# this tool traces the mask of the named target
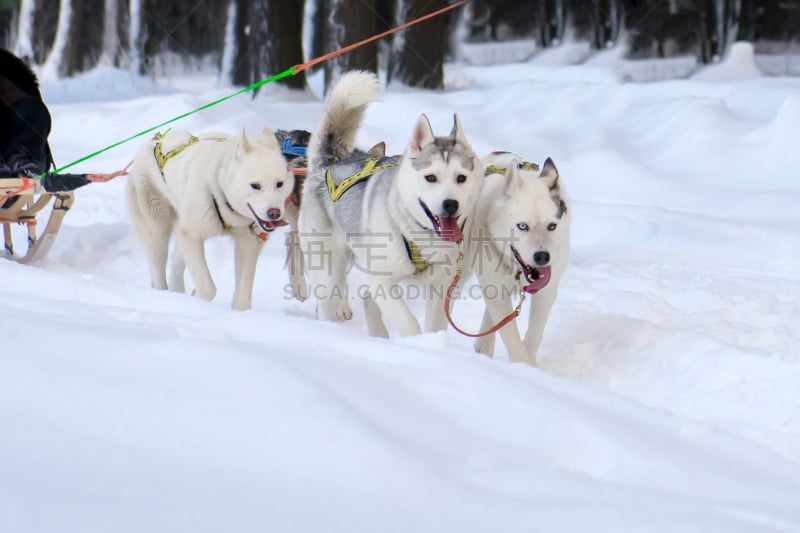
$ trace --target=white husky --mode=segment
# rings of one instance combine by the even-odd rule
[[[483,183],[483,167],[467,141],[457,116],[450,136],[436,137],[425,114],[418,118],[404,155],[378,158],[354,149],[354,141],[367,105],[379,98],[379,82],[373,74],[351,71],[342,77],[331,92],[323,115],[309,144],[309,172],[305,182],[299,220],[301,241],[306,259],[306,272],[312,284],[311,293],[318,299],[318,317],[329,320],[347,320],[352,316],[346,283],[348,264],[362,272],[364,284],[357,292],[364,302],[370,335],[386,337],[389,333],[384,323],[402,336],[421,333],[419,323],[408,307],[399,284],[408,281],[426,288],[426,331],[444,330],[447,325],[443,310],[444,288],[452,277],[458,252],[456,244],[471,217]]]
[[[513,311],[512,296],[520,289],[532,298],[527,331],[523,340],[514,319],[499,331],[512,361],[522,361],[535,364],[545,325],[557,294],[560,280],[567,266],[569,254],[569,213],[567,203],[557,170],[551,159],[546,160],[540,172],[531,163],[524,163],[520,157],[508,152],[494,152],[483,160],[487,173],[485,185],[476,213],[476,219],[468,240],[467,264],[477,272],[486,305],[481,331],[486,331]],[[479,339],[475,344],[476,350],[489,356],[493,354],[495,336],[491,334]]]
[[[128,204],[135,230],[144,247],[149,263],[153,289],[167,289],[166,265],[170,240],[174,230],[177,246],[173,258],[169,286],[174,290],[184,292],[184,271],[187,265],[195,285],[194,295],[207,300],[214,299],[216,289],[205,258],[204,241],[209,237],[226,234],[234,238],[236,285],[232,306],[236,309],[250,309],[257,258],[270,231],[285,224],[285,206],[292,192],[294,182],[272,131],[264,130],[263,137],[249,140],[243,129],[240,135],[208,134],[196,137],[187,132],[177,131],[159,135],[142,147],[135,158],[129,174],[127,190]]]

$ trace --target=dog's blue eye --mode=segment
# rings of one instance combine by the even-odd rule
[[[278,181],[276,184],[276,188],[281,189],[284,184],[284,182],[282,181]]]
[[[557,225],[556,223],[550,223],[547,227],[547,228],[549,231],[553,231],[556,229]]]
[[[518,225],[517,223],[517,228],[522,231],[528,231],[528,225],[525,223],[519,223]]]
[[[436,176],[431,174],[432,175],[425,175],[424,177],[426,181],[430,183],[434,183],[437,181],[437,177]]]
[[[467,178],[465,175],[461,174],[456,177],[456,181],[459,185],[460,184],[464,183],[467,179]]]
[[[261,190],[261,184],[256,182],[254,182],[250,184],[250,185],[253,190]]]

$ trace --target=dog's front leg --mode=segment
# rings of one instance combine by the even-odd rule
[[[501,277],[487,276],[481,280],[486,309],[482,326],[482,330],[488,329],[501,321],[513,312],[513,307],[510,292],[510,287],[502,283]],[[519,362],[527,360],[527,352],[520,336],[516,320],[512,320],[499,331],[500,335],[512,361]],[[492,319],[487,324],[487,318]]]
[[[368,332],[370,336],[384,338],[389,338],[389,333],[383,321],[380,307],[375,302],[369,295],[364,295],[363,300],[363,304]]]
[[[533,365],[536,364],[537,355],[543,338],[543,334],[548,318],[556,297],[558,289],[557,283],[551,283],[534,296],[531,306],[529,318],[528,328],[525,335],[524,344],[526,349],[528,362]]]
[[[232,307],[238,310],[246,310],[251,308],[254,279],[258,257],[263,247],[263,242],[254,238],[247,230],[235,236],[235,289]]]
[[[419,335],[421,331],[420,325],[404,301],[402,288],[393,281],[387,284],[384,278],[364,277],[372,298],[379,308],[386,324],[395,330],[401,336]]]
[[[444,309],[444,299],[447,287],[441,283],[431,283],[424,286],[425,291],[424,296],[426,300],[425,327],[425,332],[434,332],[446,330],[448,324]]]
[[[185,293],[185,281],[184,277],[186,268],[186,263],[182,254],[179,246],[174,246],[172,251],[169,284],[169,289],[176,292]]]
[[[180,248],[180,252],[185,260],[195,285],[194,295],[208,301],[212,300],[216,294],[216,288],[210,273],[205,257],[203,240],[189,235],[185,230],[181,229],[177,232],[177,243]]]
[[[476,352],[486,355],[489,357],[493,357],[496,335],[495,333],[491,333],[478,338],[475,342],[474,345]],[[491,316],[488,311],[489,310],[485,308],[480,329],[481,332],[489,330],[493,325]]]

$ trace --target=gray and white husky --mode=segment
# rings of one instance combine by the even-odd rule
[[[480,160],[473,151],[456,116],[450,136],[436,137],[425,114],[418,118],[404,154],[376,159],[354,148],[354,141],[367,105],[380,97],[378,78],[367,72],[351,72],[344,75],[332,90],[309,147],[309,172],[305,182],[299,220],[302,249],[306,257],[306,273],[318,302],[318,317],[327,320],[346,320],[352,318],[347,281],[348,267],[360,270],[364,284],[356,295],[364,300],[368,328],[371,336],[389,336],[386,326],[403,336],[419,334],[422,330],[404,298],[401,281],[426,287],[426,331],[443,330],[447,325],[443,310],[444,289],[453,276],[458,248],[473,212],[483,184],[484,170]]]
[[[499,331],[512,361],[522,361],[535,364],[544,329],[557,294],[560,280],[567,266],[569,254],[570,221],[567,201],[556,166],[549,157],[543,165],[541,171],[515,154],[507,152],[494,152],[483,160],[487,175],[468,241],[466,263],[475,270],[481,285],[486,306],[481,331],[486,331],[513,311],[511,296],[518,288],[532,298],[526,335],[522,340],[515,320],[513,320]],[[476,351],[492,356],[496,337],[492,334],[481,338],[475,344]]]

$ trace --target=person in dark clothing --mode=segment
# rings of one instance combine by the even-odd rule
[[[51,116],[43,100],[35,74],[25,62],[7,50],[0,48],[0,176],[38,175],[50,169],[53,162],[52,154],[47,140],[51,127]]]

